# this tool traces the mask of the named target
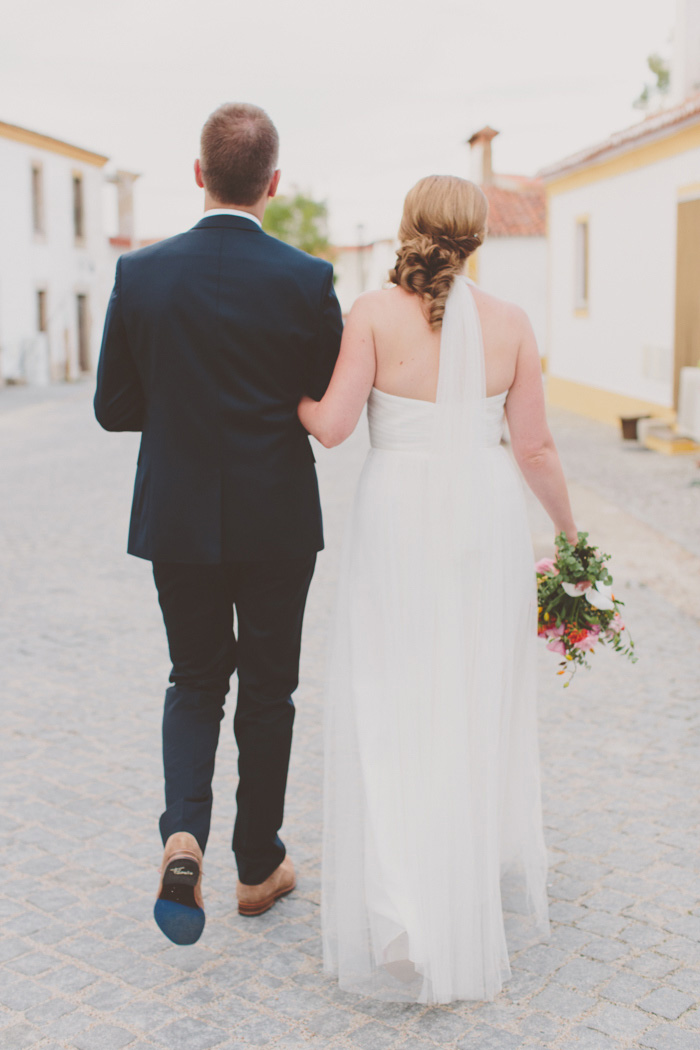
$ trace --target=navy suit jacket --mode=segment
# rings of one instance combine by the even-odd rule
[[[332,266],[265,234],[253,220],[231,215],[206,216],[189,231],[120,257],[106,318],[94,402],[97,421],[109,431],[142,431],[127,551],[148,560],[208,564],[234,561],[307,556],[323,548],[322,522],[313,452],[295,411],[301,395],[322,398],[338,356],[342,328],[341,311],[332,284]]]

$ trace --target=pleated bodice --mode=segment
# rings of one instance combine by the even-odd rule
[[[371,447],[384,450],[406,452],[428,452],[431,446],[435,409],[433,402],[390,394],[373,387],[369,397],[367,409]],[[483,447],[499,447],[503,434],[505,418],[504,407],[508,390],[482,400],[481,443]]]

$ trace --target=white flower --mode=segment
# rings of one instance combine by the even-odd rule
[[[561,585],[566,594],[572,597],[579,597],[591,587],[590,581],[586,580],[577,583],[571,583],[563,580]]]
[[[615,606],[612,597],[612,587],[598,580],[593,588],[588,589],[585,593],[586,598],[595,608],[603,610],[614,610]]]

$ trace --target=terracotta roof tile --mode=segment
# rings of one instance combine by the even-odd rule
[[[495,185],[485,185],[481,187],[489,202],[488,236],[493,237],[516,236],[546,236],[546,208],[544,187],[536,180],[528,180],[525,188],[521,190],[506,189]]]

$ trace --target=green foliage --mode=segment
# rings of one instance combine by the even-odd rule
[[[264,217],[263,227],[266,232],[310,254],[332,260],[332,250],[327,234],[328,211],[326,202],[318,202],[298,191],[292,196],[275,196],[268,205]]]
[[[654,84],[646,83],[640,95],[633,104],[635,108],[646,109],[655,95],[664,95],[670,90],[670,67],[669,62],[657,53],[647,56],[647,66],[656,79]]]
[[[620,610],[625,604],[621,599],[612,597],[613,609],[599,608],[589,602],[583,593],[573,596],[566,593],[561,582],[574,585],[586,582],[593,588],[597,582],[611,587],[613,580],[605,562],[611,557],[587,543],[588,532],[578,532],[576,544],[571,544],[562,530],[555,538],[556,554],[553,567],[537,575],[538,613],[538,633],[551,638],[547,633],[554,627],[562,629],[557,638],[565,648],[565,660],[561,662],[559,674],[569,673],[570,679],[563,684],[567,687],[577,665],[589,667],[587,657],[595,655],[595,648],[581,649],[578,644],[588,632],[597,633],[597,644],[607,646],[627,657],[632,663],[637,662],[633,641],[626,632],[627,644],[622,641],[620,622]]]
[[[612,584],[612,577],[605,564],[606,559],[610,558],[609,554],[601,553],[595,548],[586,543],[589,534],[585,532],[579,532],[577,542],[574,546],[568,541],[563,530],[555,538],[555,544],[557,548],[557,562],[562,578],[572,583],[587,579],[593,582],[600,581],[606,584]]]

